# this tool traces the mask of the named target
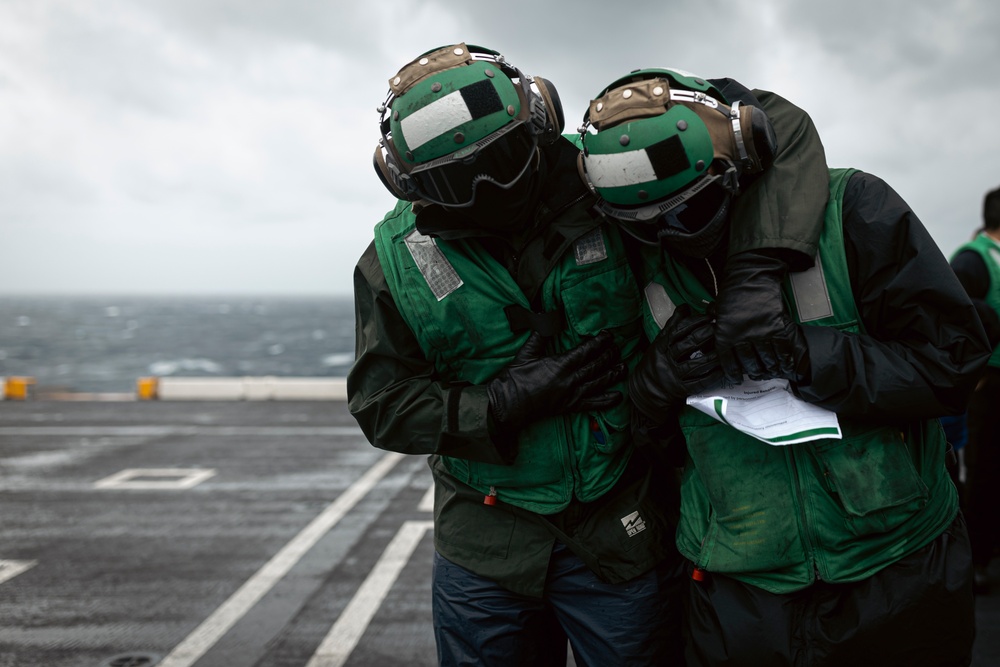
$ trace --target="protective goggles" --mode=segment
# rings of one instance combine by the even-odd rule
[[[621,220],[631,220],[643,222],[651,222],[658,219],[697,197],[704,192],[723,187],[722,182],[723,176],[706,174],[688,187],[661,201],[639,206],[625,206],[612,204],[602,199],[598,202],[597,207],[608,216]]]
[[[537,152],[537,141],[524,121],[518,120],[508,124],[496,132],[462,149],[415,167],[401,178],[407,179],[421,198],[433,203],[456,208],[468,207],[474,205],[476,188],[480,183],[488,182],[502,189],[508,189],[516,184],[530,168]]]
[[[661,246],[693,258],[706,258],[718,248],[728,228],[729,211],[732,194],[721,187],[711,185],[689,201],[659,218],[656,228],[656,235]],[[648,222],[642,225],[649,228]]]
[[[661,225],[670,228],[682,234],[697,234],[714,221],[716,216],[730,198],[730,191],[723,187],[721,177],[712,176],[707,179],[707,184],[699,189],[684,200],[683,205],[675,207],[669,210],[659,218]]]

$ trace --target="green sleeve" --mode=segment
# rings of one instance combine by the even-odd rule
[[[735,200],[730,241],[730,254],[766,248],[777,248],[793,251],[787,254],[793,270],[803,270],[812,264],[822,229],[829,188],[829,178],[823,145],[811,119],[805,111],[775,93],[754,89],[753,94],[757,97],[772,123],[777,136],[778,152],[772,165]]]

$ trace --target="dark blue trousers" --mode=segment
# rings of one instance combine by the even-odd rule
[[[435,553],[433,579],[433,610],[439,665],[447,666],[505,667],[566,665],[567,638],[579,667],[682,665],[681,615],[687,579],[681,568],[662,566],[623,584],[602,583],[567,547],[557,542],[550,562],[544,598],[540,599],[515,594]]]

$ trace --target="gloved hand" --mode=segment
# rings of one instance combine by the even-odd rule
[[[718,355],[727,379],[734,383],[742,382],[744,373],[755,381],[779,378],[802,380],[796,373],[796,362],[808,357],[806,342],[799,325],[789,315],[782,299],[781,285],[788,272],[788,266],[775,251],[760,250],[743,252],[730,257],[726,264],[719,294],[715,304],[715,338]]]
[[[646,350],[629,379],[630,396],[636,408],[655,424],[660,424],[690,395],[709,389],[722,383],[724,376],[715,347],[713,322],[708,316],[696,314],[685,304],[677,308],[660,333]]]
[[[595,337],[587,340],[567,352],[551,356],[543,356],[545,340],[539,333],[533,332],[511,363],[503,369],[497,377],[489,381],[486,386],[493,423],[504,434],[511,434],[540,417],[574,412],[601,411],[617,405],[623,399],[620,392],[608,391],[609,387],[625,378],[626,368],[620,361],[620,353],[610,332],[603,331]]]

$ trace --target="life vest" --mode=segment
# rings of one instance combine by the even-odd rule
[[[971,250],[980,255],[989,273],[990,287],[985,299],[988,306],[1000,316],[1000,245],[984,233],[980,233],[974,240],[961,246],[955,254],[964,250]],[[996,346],[987,364],[992,367],[1000,367],[1000,346]]]
[[[935,538],[953,520],[958,507],[957,494],[944,465],[946,443],[939,421],[934,419],[880,426],[840,417],[842,439],[824,439],[784,446],[768,445],[688,406],[679,416],[688,451],[681,489],[681,517],[677,535],[678,550],[698,568],[721,573],[774,593],[786,593],[806,587],[815,581],[846,582],[864,579]],[[864,332],[851,289],[843,243],[842,195],[853,170],[831,170],[830,196],[816,264],[810,270],[788,276],[783,290],[792,315],[804,326],[831,326],[849,332]],[[653,330],[668,318],[674,303],[688,303],[700,311],[713,299],[682,266],[668,262],[655,285],[647,286],[647,327]]]
[[[541,313],[536,312],[506,269],[475,241],[467,240],[448,241],[423,235],[415,228],[416,216],[407,202],[400,202],[375,229],[376,249],[395,303],[441,380],[451,383],[484,384],[510,363],[535,327],[550,328],[549,353],[565,352],[604,329],[611,331],[627,365],[635,365],[642,333],[642,308],[638,285],[630,269],[621,239],[614,229],[595,220],[592,229],[577,240],[546,277],[540,291]],[[566,414],[538,420],[519,433],[517,458],[512,465],[497,465],[444,456],[445,465],[452,476],[486,494],[537,513],[550,514],[563,510],[573,497],[585,502],[599,498],[616,483],[632,453],[626,381],[612,388],[624,395],[621,405],[595,414]],[[563,215],[587,216],[582,203]]]

